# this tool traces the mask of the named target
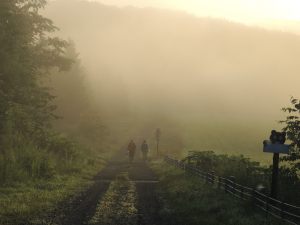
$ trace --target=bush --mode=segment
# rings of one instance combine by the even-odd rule
[[[83,155],[82,149],[79,145],[64,136],[55,134],[49,135],[47,139],[43,141],[43,148],[40,147],[32,141],[17,133],[14,135],[7,135],[6,137],[5,148],[0,155],[0,180],[2,184],[9,182],[27,181],[35,179],[48,179],[52,178],[56,175],[63,174],[70,174],[79,173],[84,164],[84,160],[88,158],[88,154]]]
[[[256,187],[260,184],[266,188],[266,191],[270,193],[270,188],[272,172],[272,166],[268,167],[261,166],[259,162],[252,161],[248,158],[246,158],[242,155],[238,156],[218,155],[211,151],[206,151],[202,152],[194,152],[188,157],[183,160],[188,161],[193,164],[200,167],[200,169],[207,172],[214,171],[216,175],[228,178],[228,177],[233,176],[236,178],[236,182],[246,186],[252,187]],[[297,174],[298,170],[292,167],[288,167],[284,165],[280,168],[279,175],[279,199],[286,202],[293,204],[300,205],[300,184],[299,175]]]
[[[244,185],[252,186],[256,186],[258,184],[262,184],[268,187],[269,183],[268,178],[270,174],[270,170],[266,167],[262,167],[259,162],[252,161],[248,158],[246,158],[242,155],[238,156],[218,155],[211,151],[205,151],[201,152],[194,152],[188,157],[183,160],[187,160],[190,156],[190,162],[200,167],[200,169],[208,172],[213,171],[218,175],[223,177],[227,177],[234,176],[238,182]]]

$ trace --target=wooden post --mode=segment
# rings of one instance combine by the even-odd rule
[[[191,157],[188,156],[188,163],[190,166],[191,162]]]
[[[280,214],[281,220],[284,220],[284,215],[285,217],[284,212],[284,202],[281,202],[280,207]]]
[[[270,208],[269,207],[270,203],[270,199],[268,197],[265,204],[266,214],[266,218],[268,218]]]
[[[209,184],[209,176],[210,176],[208,172],[206,172],[206,178],[205,176],[206,180],[205,178],[207,184],[208,182]]]
[[[211,171],[211,183],[214,184],[215,180],[215,172],[213,171]]]
[[[218,187],[220,190],[221,186],[222,178],[219,176],[218,179]]]
[[[244,187],[242,185],[241,190],[241,199],[244,199]]]
[[[279,153],[274,153],[273,156],[273,161],[272,176],[271,193],[271,197],[276,199],[278,194],[278,182],[279,166]]]
[[[231,189],[232,194],[233,193],[237,192],[235,191],[236,185],[236,178],[234,176],[230,176],[230,178],[229,178],[232,183],[231,184],[232,188]]]
[[[228,179],[225,179],[225,187],[224,188],[225,192],[228,192]]]
[[[256,198],[255,193],[255,188],[252,188],[251,196],[252,198],[252,203],[255,204],[256,204],[256,201],[255,196]]]

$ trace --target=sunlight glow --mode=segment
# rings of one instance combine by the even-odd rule
[[[178,10],[183,10],[195,15],[200,16],[222,18],[238,22],[249,24],[259,25],[260,23],[272,25],[276,25],[276,21],[286,21],[293,22],[297,21],[300,22],[300,0],[225,0],[212,0],[208,1],[204,0],[90,0],[93,1],[98,1],[107,4],[122,6],[130,5],[140,7],[153,7],[166,8]]]

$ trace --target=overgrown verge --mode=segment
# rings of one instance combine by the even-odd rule
[[[20,225],[24,224],[28,225],[35,224],[37,225],[46,224],[54,218],[51,218],[57,207],[62,207],[62,205],[72,200],[72,198],[82,191],[86,190],[93,183],[92,178],[106,164],[102,159],[97,159],[91,164],[84,164],[85,167],[78,171],[71,174],[57,175],[49,179],[28,180],[27,182],[20,182],[10,183],[9,185],[0,187],[0,225]]]
[[[56,36],[57,27],[51,21],[39,13],[46,5],[47,0],[2,0],[0,4],[0,122],[0,224],[42,224],[41,219],[59,203],[88,185],[92,176],[99,171],[101,165],[97,157],[102,149],[98,142],[103,143],[104,130],[99,121],[95,121],[95,117],[81,118],[91,110],[82,79],[83,74],[74,45],[68,41],[63,40]],[[62,76],[56,80],[55,85],[48,81],[53,77],[54,73],[69,74],[64,81]],[[56,123],[61,123],[61,129],[53,129],[54,121],[61,116],[67,118]],[[91,142],[97,137],[98,143]],[[84,138],[85,143],[77,144]],[[81,137],[77,131],[81,131]],[[89,146],[93,145],[94,150]]]
[[[272,171],[272,166],[262,166],[261,164],[243,156],[243,155],[236,156],[232,156],[224,154],[216,154],[212,151],[195,151],[190,153],[190,155],[182,160],[184,160],[195,166],[198,166],[202,171],[209,172],[213,171],[216,175],[224,177],[235,177],[236,181],[240,184],[253,188],[260,187],[265,194],[269,194],[270,192],[271,177]],[[281,201],[296,205],[300,205],[300,192],[298,191],[300,188],[300,178],[297,174],[297,170],[291,167],[287,164],[282,162],[279,173],[279,192],[278,197]]]
[[[95,214],[93,218],[89,221],[89,225],[115,225],[119,224],[126,225],[137,225],[138,219],[138,211],[136,207],[137,199],[135,186],[133,182],[128,179],[128,173],[125,173],[118,175],[116,180],[111,183],[109,189],[101,200],[98,206]]]
[[[256,225],[269,224],[276,225],[277,223],[259,212],[249,203],[239,202],[230,196],[219,190],[213,189],[211,186],[204,183],[196,177],[190,176],[186,174],[182,171],[169,166],[162,162],[151,165],[159,176],[160,182],[158,188],[158,193],[162,207],[161,214],[162,224],[169,225],[179,225],[183,224],[194,225],[198,224],[221,225],[249,225],[258,224]]]

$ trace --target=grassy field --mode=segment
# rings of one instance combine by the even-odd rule
[[[163,224],[169,225],[176,224],[185,224],[194,225],[199,224],[222,225],[251,225],[255,224],[260,225],[277,225],[276,221],[272,221],[271,219],[267,219],[265,215],[257,211],[250,203],[246,203],[236,200],[230,196],[219,190],[214,189],[197,178],[186,175],[182,171],[169,166],[161,162],[157,162],[152,165],[154,170],[158,173],[160,181],[158,192],[162,206],[161,215],[163,219]]]
[[[0,187],[0,225],[9,225],[34,224],[38,225],[43,224],[47,224],[50,218],[49,218],[55,210],[62,203],[69,200],[78,193],[85,189],[92,184],[92,177],[104,167],[105,162],[99,159],[96,163],[85,168],[79,173],[70,175],[60,176],[56,176],[55,178],[48,180],[43,180],[29,181],[25,183],[16,183]]]

